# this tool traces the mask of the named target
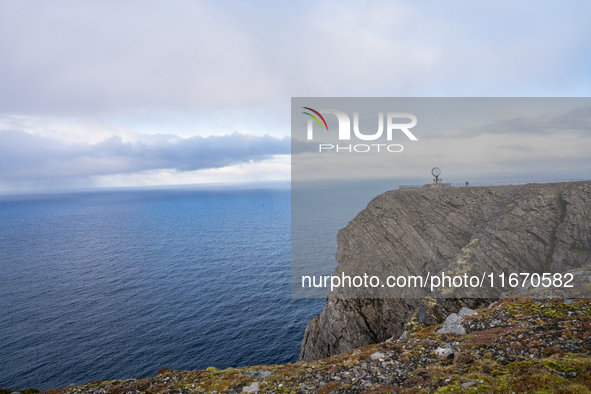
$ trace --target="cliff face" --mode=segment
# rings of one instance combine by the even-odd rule
[[[564,272],[588,264],[591,258],[591,181],[548,184],[529,184],[521,186],[409,189],[391,191],[378,196],[343,229],[339,231],[336,257],[339,264],[334,275],[357,275],[366,272],[388,275],[421,275],[427,272],[436,273],[479,275],[485,272]],[[329,356],[400,335],[409,319],[424,326],[442,322],[448,315],[464,306],[475,308],[498,298],[501,289],[497,288],[486,293],[467,290],[428,300],[421,300],[422,290],[397,298],[376,298],[393,296],[376,290],[375,294],[348,289],[336,291],[330,295],[323,311],[308,323],[301,349],[301,358],[306,360]]]

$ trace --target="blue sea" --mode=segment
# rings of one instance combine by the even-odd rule
[[[0,387],[49,389],[101,380],[140,378],[155,375],[160,367],[186,370],[295,362],[299,356],[300,346],[307,321],[322,310],[326,299],[292,299],[290,288],[290,189],[288,184],[265,187],[213,189],[133,190],[0,197]],[[376,195],[393,187],[379,181],[348,191],[329,185],[318,196],[326,201],[341,200],[344,208],[336,216],[320,204],[313,215],[318,225],[309,232],[312,238],[323,237],[330,246],[314,253],[325,254],[319,258],[334,260],[337,232]]]

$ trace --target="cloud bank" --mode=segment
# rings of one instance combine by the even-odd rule
[[[171,169],[182,172],[225,167],[242,163],[259,162],[277,156],[290,154],[291,142],[289,136],[281,139],[266,135],[260,136],[235,132],[229,135],[203,137],[179,138],[175,140],[152,138],[151,144],[140,140],[133,142],[125,142],[117,135],[96,143],[69,143],[14,130],[0,132],[0,182],[7,182],[24,180],[73,178],[101,175],[126,174],[154,170]]]

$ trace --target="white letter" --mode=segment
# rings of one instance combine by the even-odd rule
[[[388,287],[395,287],[395,277],[393,276],[389,276],[387,279],[387,283]],[[390,279],[393,279],[394,281],[394,283],[392,284],[390,284]]]
[[[383,132],[383,114],[381,111],[378,116],[379,117],[378,130],[375,134],[371,135],[366,135],[362,134],[359,130],[358,119],[358,114],[356,111],[354,114],[354,132],[357,137],[358,138],[362,140],[375,140],[379,138],[382,134]]]
[[[400,129],[406,134],[409,139],[414,140],[418,139],[407,129],[414,127],[417,123],[417,119],[415,115],[408,113],[388,113],[387,116],[388,120],[387,121],[387,139],[392,141],[392,129]],[[412,120],[410,123],[402,124],[393,124],[392,121],[393,118],[408,118]]]
[[[343,271],[342,276],[342,283],[344,288],[345,284],[345,279],[348,279],[348,287],[351,287],[351,278],[350,276],[346,276]]]
[[[433,292],[433,288],[436,287],[438,288],[441,284],[441,279],[439,277],[435,276],[431,276],[431,292]],[[435,278],[437,280],[437,284],[435,286],[434,282]]]
[[[311,287],[312,283],[311,283],[312,281],[310,276],[302,276],[302,287],[305,287],[305,279],[307,278],[309,283],[308,287]]]
[[[403,146],[399,144],[392,144],[387,146],[387,150],[390,152],[397,153],[402,151],[403,150]],[[394,151],[389,148],[393,146],[396,147],[400,147],[400,150],[394,150]]]
[[[340,286],[340,278],[337,276],[332,276],[331,279],[331,291],[334,291],[334,288]],[[339,281],[337,282],[339,283],[335,284],[335,280]]]
[[[324,148],[325,149],[329,150],[334,148],[334,145],[330,144],[319,144],[319,152],[322,152],[323,146]]]
[[[356,151],[354,152],[363,152],[361,153],[367,152],[371,149],[369,145],[363,144],[359,144],[357,145],[356,145],[352,148]],[[361,150],[361,151],[356,147],[364,147],[367,149],[365,150]]]
[[[339,110],[325,109],[321,109],[320,112],[323,113],[331,113],[336,115],[338,119],[339,125],[339,140],[350,140],[350,120],[348,116],[344,112]]]
[[[406,285],[406,277],[402,276],[399,276],[396,281],[397,286],[400,287],[405,287]],[[400,279],[403,279],[403,283],[401,286],[400,282]]]
[[[359,287],[362,286],[363,282],[363,279],[359,276],[355,276],[353,279],[353,284],[355,287]],[[359,284],[356,284],[356,280],[359,279]]]

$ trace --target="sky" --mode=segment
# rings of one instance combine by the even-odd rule
[[[453,184],[503,182],[549,181],[590,179],[591,157],[589,150],[591,143],[591,97],[489,97],[313,98],[307,97],[292,99],[292,142],[291,173],[292,189],[298,181],[333,179],[356,181],[360,179],[382,179],[392,183],[422,185],[432,182],[431,170],[435,167],[441,168],[441,181]],[[326,123],[322,128],[305,111],[301,107],[317,109]],[[324,109],[339,109],[350,122],[341,125],[336,116]],[[389,114],[398,113],[402,116],[391,117],[391,123],[404,126],[387,129]],[[348,135],[341,135],[343,130],[348,130]]]
[[[0,194],[93,188],[274,181],[290,180],[290,97],[589,97],[591,90],[591,4],[587,1],[509,1],[487,2],[461,1],[304,1],[300,2],[228,1],[58,1],[0,1]],[[552,166],[541,154],[532,166]]]

